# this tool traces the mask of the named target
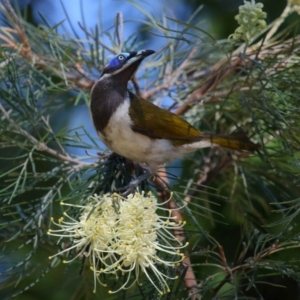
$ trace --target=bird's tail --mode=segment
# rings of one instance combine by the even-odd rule
[[[211,143],[219,146],[225,148],[242,151],[248,151],[253,152],[259,149],[261,145],[252,142],[246,134],[247,133],[241,132],[236,132],[226,136],[211,136]]]

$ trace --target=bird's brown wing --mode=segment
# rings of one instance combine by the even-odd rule
[[[201,133],[189,123],[180,117],[172,113],[157,106],[150,102],[138,97],[130,92],[130,104],[129,115],[133,122],[132,129],[135,131],[152,138],[163,139],[168,139],[175,145],[180,145],[201,140]]]
[[[130,104],[129,114],[133,122],[132,127],[133,130],[152,138],[163,139],[168,139],[175,145],[181,145],[195,142],[203,140],[207,140],[216,145],[226,148],[237,150],[243,150],[252,152],[259,149],[260,145],[253,143],[249,138],[245,132],[238,132],[227,135],[213,135],[199,131],[186,121],[178,116],[151,103],[130,93],[130,97],[131,105]]]

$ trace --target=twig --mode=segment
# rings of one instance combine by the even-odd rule
[[[115,31],[119,48],[118,52],[121,52],[123,50],[124,36],[124,31],[123,16],[122,12],[118,12],[116,16],[116,24]]]
[[[288,16],[288,15],[294,11],[293,7],[288,3],[287,4],[284,10],[277,20],[276,21],[273,26],[268,33],[265,39],[265,41],[268,41],[276,32],[280,26],[285,20]]]
[[[4,0],[5,4],[5,7],[1,5],[1,9],[5,12],[6,12],[12,21],[13,25],[15,25],[15,27],[20,37],[22,45],[22,54],[26,56],[30,54],[31,54],[31,50],[26,33],[21,24],[20,19],[16,14],[9,1],[8,0]]]
[[[204,173],[201,173],[197,181],[194,185],[193,187],[193,191],[188,193],[190,194],[184,198],[184,201],[188,203],[189,202],[213,180],[221,171],[229,167],[232,163],[233,159],[231,155],[224,155],[213,165],[211,164],[211,160],[209,159],[207,164],[205,165],[204,166]],[[213,148],[211,154],[215,152]]]
[[[165,168],[161,168],[159,172],[154,181],[154,183],[156,186],[159,194],[163,201],[166,201],[169,209],[172,209],[172,216],[175,217],[178,222],[183,221],[182,213],[178,210],[173,209],[177,207],[173,200],[167,201],[170,197],[171,197],[167,184],[168,180]],[[183,265],[188,268],[187,269],[184,279],[185,286],[186,286],[189,292],[190,298],[192,300],[196,300],[198,296],[198,292],[197,281],[194,272],[192,268],[190,257],[186,256],[183,261]],[[183,234],[182,229],[177,232],[176,230],[173,235],[176,236],[179,241],[183,241],[185,238]]]
[[[169,77],[168,84],[170,86],[174,86],[175,82],[177,81],[179,76],[181,76],[182,72],[188,67],[189,67],[191,61],[194,57],[196,54],[198,50],[195,48],[191,50],[185,60],[181,63],[179,67],[174,70],[174,72],[165,77]]]
[[[210,74],[207,80],[199,87],[193,91],[185,102],[177,108],[174,112],[175,114],[182,115],[188,111],[192,106],[192,104],[196,102],[211,91],[215,91],[216,87],[228,76],[234,72],[242,67],[244,67],[248,64],[253,64],[253,61],[262,60],[266,58],[293,50],[292,54],[299,50],[296,43],[297,40],[294,38],[287,41],[283,45],[282,43],[275,46],[268,44],[265,49],[263,49],[258,53],[255,52],[259,46],[255,45],[247,50],[247,57],[248,59],[246,63],[239,56],[240,53],[238,49],[234,52],[231,58],[224,58],[222,59],[210,68]],[[278,61],[275,65],[282,68],[285,66],[278,65]]]
[[[221,81],[235,70],[236,66],[237,65],[232,65],[230,64],[229,66],[221,68],[217,65],[213,69],[212,67],[211,75],[200,87],[195,90],[194,91],[185,102],[174,111],[174,113],[178,115],[182,115],[190,109],[191,105],[202,97],[209,92],[215,89],[216,87]]]
[[[133,84],[135,92],[138,96],[141,96],[141,91],[136,77],[134,75],[131,80]]]
[[[91,32],[90,34],[87,30],[79,21],[78,23],[79,27],[83,30],[86,35],[92,38],[95,42],[95,43],[97,42],[105,49],[114,54],[116,54],[116,51],[112,48],[103,43],[99,40],[95,38],[96,37],[91,34]]]
[[[174,87],[178,85],[176,83],[178,79],[181,75],[184,69],[188,67],[190,62],[193,58],[197,52],[197,48],[193,48],[190,52],[186,59],[181,63],[181,65],[172,72],[169,73],[171,74],[165,74],[168,73],[166,70],[163,76],[163,83],[149,91],[145,91],[140,95],[145,99],[147,99],[151,97],[156,93],[163,90],[167,90],[171,87]]]
[[[269,247],[266,251],[258,253],[258,254],[250,259],[248,257],[247,262],[233,267],[233,268],[229,269],[229,272],[222,281],[218,284],[216,288],[213,289],[213,296],[216,296],[219,291],[224,285],[225,284],[231,281],[230,278],[231,278],[233,273],[241,272],[245,272],[245,270],[253,268],[254,266],[258,264],[258,262],[267,257],[275,253],[288,249],[299,249],[299,243],[294,241],[289,244],[285,247],[281,246],[281,247],[276,243],[275,243]]]
[[[0,106],[0,110],[3,114],[6,119],[17,131],[18,132],[28,139],[38,150],[46,152],[54,156],[63,161],[77,165],[76,166],[76,168],[80,168],[86,166],[90,166],[91,164],[90,163],[82,162],[77,159],[72,158],[72,157],[67,154],[66,155],[62,154],[55,150],[48,147],[45,143],[41,142],[40,142],[28,132],[20,127],[9,115],[8,113],[2,105],[1,103]]]

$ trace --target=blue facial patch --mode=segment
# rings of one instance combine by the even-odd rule
[[[130,53],[119,53],[119,54],[112,58],[109,63],[108,66],[110,68],[114,68],[119,66],[123,64],[130,55]]]

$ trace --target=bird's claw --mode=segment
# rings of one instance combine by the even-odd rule
[[[127,185],[123,187],[117,189],[118,192],[121,192],[122,197],[123,196],[127,196],[132,193],[134,193],[136,189],[142,181],[148,179],[150,175],[150,173],[151,172],[147,171],[145,173],[139,176],[135,179],[134,179]]]
[[[133,180],[127,185],[123,187],[117,189],[118,192],[121,192],[121,195],[124,196],[128,196],[130,194],[134,193],[136,189],[140,183],[140,180],[139,179],[135,179]]]

